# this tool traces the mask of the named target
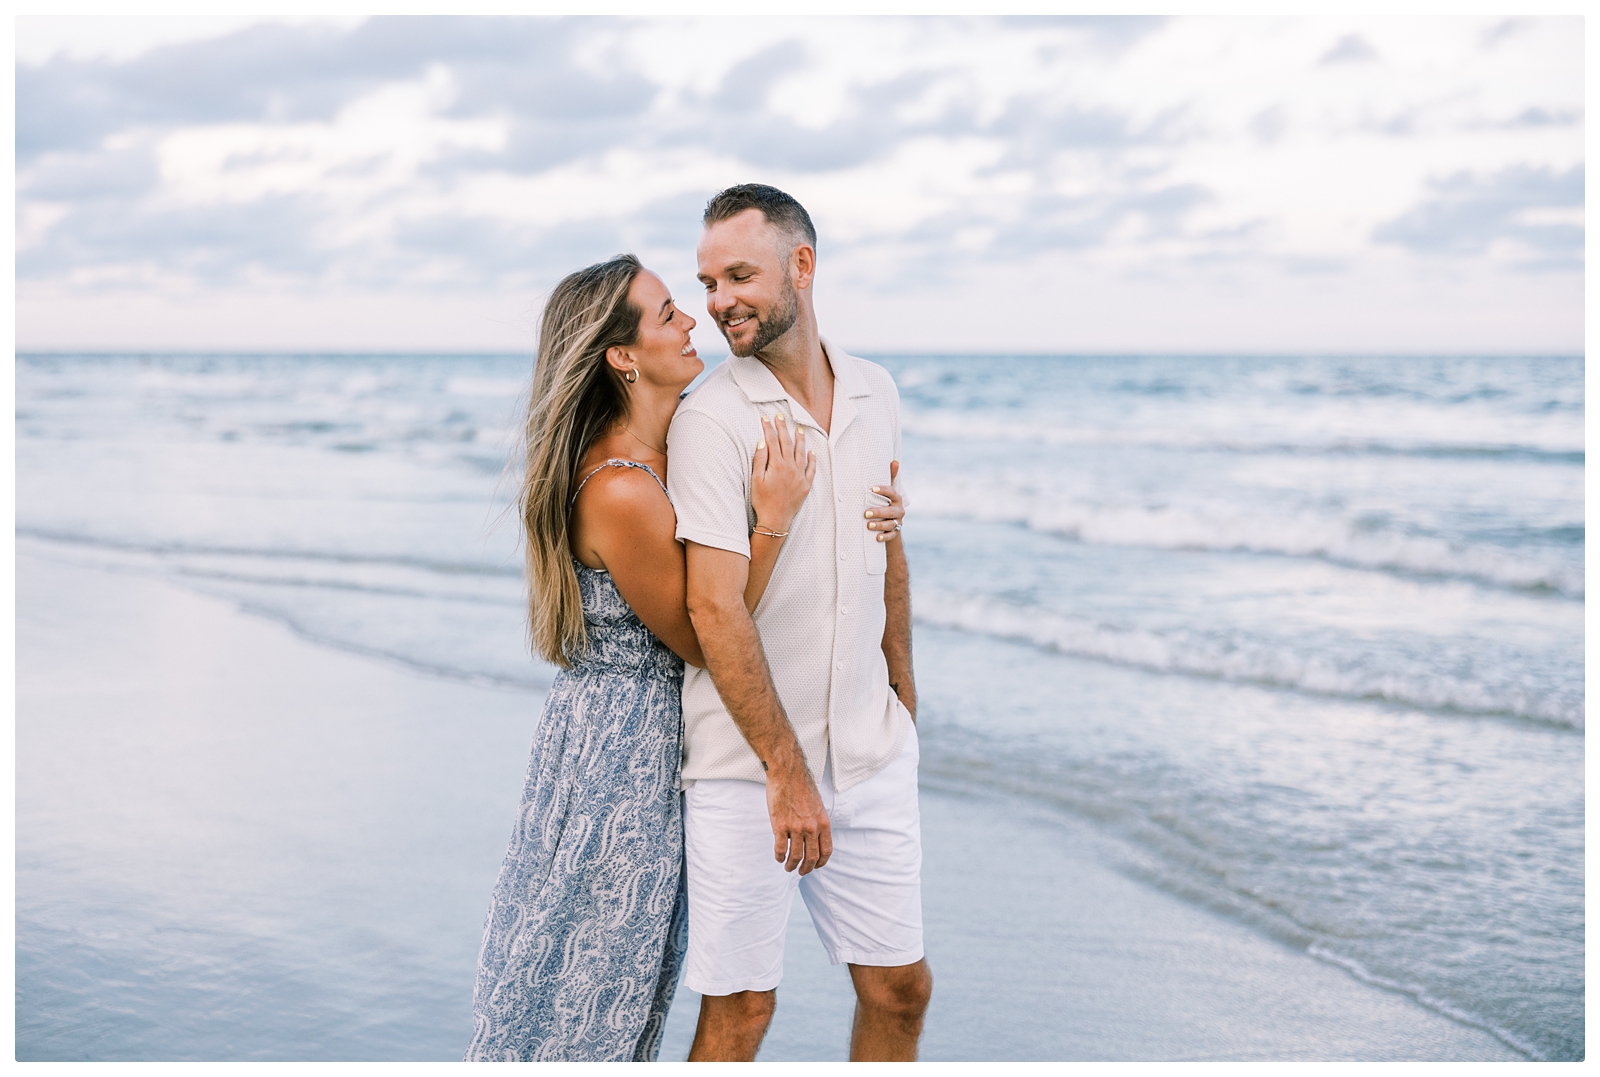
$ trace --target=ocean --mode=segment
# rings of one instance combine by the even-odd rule
[[[1124,874],[1494,1037],[1532,1059],[1580,1059],[1584,1053],[1584,405],[1580,357],[876,356],[900,385],[924,786],[1067,815],[1093,829],[1103,856]],[[18,550],[162,579],[288,626],[305,641],[398,663],[434,677],[538,694],[554,673],[527,655],[510,457],[530,362],[519,356],[20,355],[16,364]],[[31,874],[26,804],[19,817],[19,1035],[29,1027],[96,1014],[93,992],[72,996],[80,1015],[30,1012],[30,984],[51,960],[92,962],[92,951],[50,954],[33,911],[49,903],[57,875]]]

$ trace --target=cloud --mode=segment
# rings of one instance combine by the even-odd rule
[[[253,280],[265,273],[311,279],[324,272],[336,261],[337,253],[314,241],[320,221],[319,207],[305,195],[277,195],[242,204],[204,207],[174,207],[129,214],[118,203],[98,201],[81,207],[50,229],[47,241],[17,254],[18,277],[68,276],[84,287],[141,287],[160,277],[182,274],[216,285]]]
[[[154,190],[159,182],[158,166],[149,145],[135,145],[97,153],[79,152],[54,155],[27,172],[19,188],[19,194],[31,200],[83,203],[108,198],[129,198],[141,196]]]
[[[1248,124],[1249,131],[1259,141],[1267,145],[1275,144],[1283,135],[1288,125],[1285,111],[1281,105],[1274,105],[1256,114]]]
[[[1506,19],[1483,31],[1480,37],[1480,43],[1484,49],[1494,49],[1506,41],[1528,30],[1532,25],[1529,20],[1521,19]]]
[[[959,212],[928,220],[906,234],[905,240],[931,253],[959,251],[963,257],[1004,260],[1051,251],[1086,251],[1105,245],[1113,233],[1126,230],[1141,243],[1183,237],[1192,211],[1213,201],[1215,193],[1197,184],[1167,184],[1142,189],[1134,182],[1125,191],[1091,195],[1038,195],[1004,203],[1005,213]],[[1247,227],[1226,238],[1239,238],[1249,231]]]
[[[690,266],[702,205],[721,185],[756,180],[791,189],[817,219],[829,264],[873,292],[908,297],[1062,263],[1112,279],[1175,280],[1241,272],[1362,280],[1373,264],[1457,262],[1576,272],[1581,266],[1582,54],[1560,25],[1537,22],[1483,34],[1481,19],[1445,26],[1425,61],[1374,26],[1116,18],[757,19],[730,45],[718,24],[588,18],[390,17],[348,26],[258,26],[114,59],[57,58],[17,66],[18,279],[20,288],[200,292],[273,286],[291,292],[535,293],[568,269],[630,248],[677,273]]]
[[[683,94],[666,109],[653,108],[665,90],[605,50],[603,21],[452,18],[379,18],[345,31],[321,27],[254,27],[208,41],[166,46],[123,62],[60,59],[19,67],[19,185],[25,198],[66,208],[38,229],[18,265],[25,278],[90,270],[103,280],[204,271],[213,281],[257,273],[328,275],[375,284],[406,279],[455,283],[521,279],[554,256],[620,246],[622,241],[691,243],[704,191],[632,212],[631,229],[590,219],[538,224],[482,205],[435,205],[502,176],[542,181],[558,170],[626,146],[633,153],[688,154],[739,162],[750,175],[836,173],[885,160],[912,139],[980,138],[1008,149],[1004,168],[1032,172],[1035,187],[1049,188],[1053,158],[1065,151],[1112,152],[1178,138],[1175,111],[1142,120],[1107,106],[1078,106],[1037,92],[1014,96],[994,115],[982,119],[968,96],[951,88],[971,74],[947,62],[887,69],[846,83],[828,121],[806,124],[774,107],[774,88],[815,68],[815,46],[793,37],[777,40],[730,65],[708,92]],[[1048,236],[1074,248],[1103,240],[1141,196],[1044,200]],[[1124,46],[1160,25],[1147,20],[1050,21],[1099,47]],[[1026,232],[1000,223],[1001,246],[1039,246]],[[692,211],[669,224],[660,205]],[[237,243],[235,265],[225,266],[228,242]],[[106,264],[127,261],[119,277]]]
[[[1319,60],[1319,66],[1350,64],[1363,64],[1376,61],[1379,57],[1377,50],[1363,37],[1357,34],[1351,34],[1341,37]]]
[[[1517,247],[1516,262],[1525,268],[1574,268],[1581,265],[1584,237],[1581,213],[1584,202],[1584,167],[1579,165],[1564,171],[1518,165],[1487,175],[1464,171],[1430,182],[1431,195],[1402,215],[1375,228],[1372,238],[1432,256],[1479,255],[1504,242]]]
[[[628,72],[595,73],[572,61],[593,23],[588,20],[433,17],[375,17],[348,32],[326,27],[258,26],[211,40],[162,47],[128,61],[57,59],[41,65],[19,65],[17,77],[18,156],[24,160],[52,150],[91,148],[110,133],[132,127],[206,123],[327,121],[351,101],[387,83],[420,78],[433,65],[451,69],[460,92],[454,108],[459,116],[500,110],[525,119],[577,126],[614,116],[636,116],[649,106],[655,87]]]
[[[998,21],[1002,26],[1024,30],[1045,29],[1065,29],[1084,35],[1093,47],[1113,52],[1123,51],[1161,28],[1168,20],[1158,16],[1064,16],[1002,16]]]
[[[1569,127],[1579,124],[1583,115],[1578,109],[1550,109],[1535,106],[1523,110],[1503,124],[1508,128]]]
[[[617,223],[600,220],[574,221],[547,228],[520,226],[486,218],[442,214],[400,223],[395,230],[392,258],[396,269],[391,278],[378,283],[417,283],[415,267],[429,266],[432,287],[442,290],[473,289],[508,278],[529,283],[545,276],[556,275],[623,251],[630,245]]]
[[[1213,193],[1196,184],[1176,184],[1148,190],[1093,197],[1047,197],[1033,200],[1019,219],[997,236],[996,249],[1001,254],[1033,253],[1045,250],[1078,250],[1104,245],[1112,232],[1129,224],[1144,241],[1170,238],[1180,235],[1189,213],[1213,199]]]
[[[1055,103],[1037,95],[1012,99],[1004,113],[991,124],[981,127],[966,125],[967,129],[1003,139],[1009,151],[1003,163],[1009,166],[1024,162],[1038,163],[1064,151],[1085,150],[1100,152],[1125,150],[1144,146],[1179,145],[1194,133],[1186,122],[1186,110],[1180,106],[1143,120],[1128,112],[1101,105],[1089,106]]]
[[[898,107],[917,99],[938,77],[930,71],[911,71],[879,82],[851,87],[844,95],[837,119],[820,128],[807,127],[776,113],[766,105],[766,93],[781,77],[804,69],[803,52],[786,47],[772,50],[734,68],[704,112],[677,126],[669,144],[703,147],[758,167],[801,172],[822,172],[848,168],[888,155],[900,143],[924,133],[949,129],[938,120],[907,124],[897,116]]]
[[[326,118],[351,96],[397,73],[372,70],[372,65],[351,63],[347,38],[329,29],[264,26],[234,33],[217,40],[162,47],[126,62],[58,58],[42,65],[19,65],[17,75],[17,157],[25,161],[52,150],[94,148],[108,135],[131,127],[223,122],[235,120]]]
[[[709,102],[714,108],[735,115],[762,110],[774,84],[789,74],[802,70],[807,66],[807,51],[803,43],[795,40],[787,40],[767,47],[756,54],[738,62],[727,72]]]

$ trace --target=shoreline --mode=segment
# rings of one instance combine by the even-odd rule
[[[18,1058],[456,1058],[466,1043],[478,932],[513,814],[541,695],[424,676],[387,661],[315,645],[283,626],[155,576],[104,570],[33,543],[18,553]],[[991,794],[959,794],[931,786],[923,789],[925,924],[936,986],[923,1047],[923,1059],[1520,1059],[1501,1041],[1121,873],[1098,855],[1090,826]],[[792,917],[779,1010],[761,1057],[792,1060],[843,1058],[852,1002],[844,969],[828,966],[798,900]],[[692,993],[679,989],[661,1059],[682,1059],[698,1008]]]

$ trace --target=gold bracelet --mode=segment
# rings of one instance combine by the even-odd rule
[[[758,524],[751,533],[779,539],[786,537],[789,532],[779,532],[768,529],[764,529]]]

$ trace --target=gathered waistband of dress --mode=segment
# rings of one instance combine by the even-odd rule
[[[642,675],[666,681],[681,682],[684,676],[683,664],[673,656],[672,662],[653,657],[633,662],[618,662],[602,658],[581,659],[560,673],[573,677],[604,675],[635,677]]]

